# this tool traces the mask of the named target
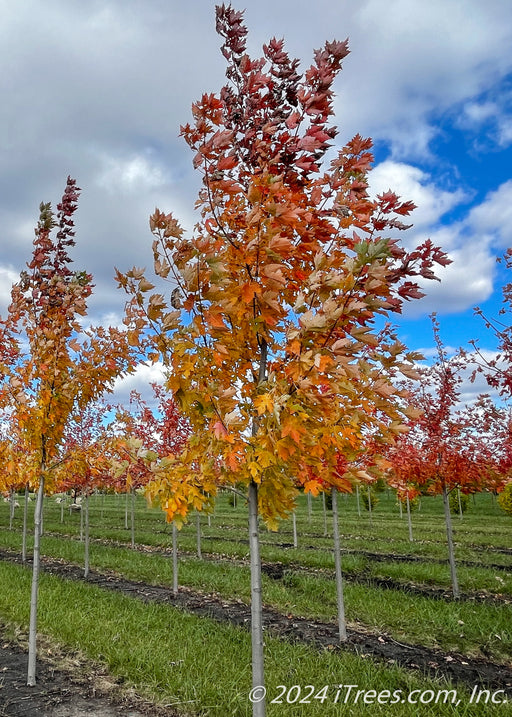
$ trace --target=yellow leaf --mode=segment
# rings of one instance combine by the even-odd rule
[[[257,410],[259,416],[267,411],[272,412],[273,410],[274,403],[270,395],[268,393],[257,397],[254,400],[254,405]]]

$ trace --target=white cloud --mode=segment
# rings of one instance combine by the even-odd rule
[[[436,185],[429,174],[416,166],[391,160],[387,160],[375,166],[370,175],[370,183],[372,195],[380,194],[391,188],[402,200],[413,201],[417,208],[405,219],[406,223],[413,223],[415,232],[429,228],[434,228],[446,213],[468,199],[463,190],[447,191]]]
[[[136,155],[125,159],[119,159],[109,156],[102,157],[102,169],[96,180],[96,184],[110,193],[115,194],[119,191],[128,193],[145,192],[159,188],[166,183],[167,179],[165,172],[156,163],[152,163],[147,157]]]
[[[441,313],[458,313],[483,302],[491,296],[496,272],[496,254],[501,254],[505,248],[512,246],[512,179],[487,194],[481,203],[471,208],[462,218],[450,221],[445,218],[453,210],[468,202],[469,196],[461,189],[449,191],[437,185],[434,177],[416,166],[391,160],[387,160],[377,165],[371,172],[370,185],[372,196],[392,188],[403,200],[411,200],[418,206],[405,221],[414,224],[412,228],[400,236],[405,247],[410,249],[429,239],[447,253],[452,262],[448,267],[435,266],[435,273],[441,282],[422,280],[418,282],[427,296],[422,299],[404,305],[404,316],[411,318],[434,311]]]
[[[160,363],[150,365],[142,364],[137,367],[134,373],[128,375],[121,378],[116,379],[112,395],[107,398],[110,403],[119,403],[124,405],[128,405],[131,391],[134,390],[140,393],[149,405],[153,405],[154,399],[150,386],[151,382],[161,384],[165,381],[164,372],[164,366]]]
[[[494,242],[499,248],[507,248],[512,245],[512,180],[509,180],[493,191],[489,193],[481,204],[473,208],[469,214],[468,221],[474,232],[482,236],[491,235]]]
[[[7,308],[9,306],[11,299],[11,293],[12,285],[19,280],[19,274],[10,266],[6,267],[4,266],[0,266],[0,315],[5,317]]]

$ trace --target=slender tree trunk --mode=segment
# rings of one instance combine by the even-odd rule
[[[252,660],[252,687],[264,687],[263,627],[262,616],[262,590],[261,567],[258,521],[258,485],[252,480],[249,486],[249,532],[251,575],[251,626]],[[253,717],[265,717],[266,711],[265,699],[261,701],[253,703]]]
[[[344,602],[343,585],[341,563],[340,541],[339,532],[338,509],[337,497],[339,492],[333,485],[332,490],[332,503],[333,525],[334,548],[335,568],[336,583],[339,633],[340,642],[345,642],[347,638],[346,624]]]
[[[84,507],[82,501],[80,503],[80,542],[83,542],[84,526]]]
[[[458,499],[459,515],[459,519],[462,519],[463,517],[463,513],[461,497],[461,493],[460,488],[457,489],[458,493]]]
[[[308,521],[310,524],[312,517],[312,498],[311,493],[307,493],[307,501],[308,517]]]
[[[23,524],[22,547],[22,562],[24,565],[26,561],[27,543],[27,532],[28,514],[29,492],[29,487],[27,483],[25,487],[24,501]]]
[[[361,517],[360,496],[359,493],[359,488],[357,482],[356,485],[356,501],[357,507],[358,517]]]
[[[27,686],[35,686],[36,682],[36,652],[37,618],[38,592],[40,564],[40,549],[41,527],[44,493],[44,464],[43,464],[41,473],[34,518],[34,533],[33,566],[31,592],[30,612],[29,635],[28,665],[27,682]]]
[[[84,511],[85,509],[85,535],[84,558],[84,578],[87,579],[89,572],[89,507],[89,496],[87,492],[85,495]]]
[[[450,571],[452,586],[452,590],[454,598],[459,598],[459,589],[456,568],[454,551],[453,534],[449,502],[447,487],[444,484],[443,489],[443,499],[447,537]]]
[[[173,566],[173,594],[177,596],[178,590],[178,562],[177,539],[177,528],[175,523],[173,521],[172,526],[172,544]]]
[[[412,519],[411,521],[411,518],[410,501],[408,493],[406,494],[407,516],[408,521],[409,541],[413,543]]]
[[[326,500],[325,491],[322,491],[322,502],[323,516],[324,530],[324,534],[323,532],[324,537],[327,537],[328,533],[327,520],[327,515]]]
[[[370,527],[373,527],[372,511],[371,492],[370,486],[369,483],[367,488],[368,496],[368,501],[369,521]]]
[[[13,523],[15,508],[15,494],[14,489],[11,489],[9,497],[9,530],[13,530]]]
[[[42,537],[44,534],[44,503],[42,503],[41,507],[40,526],[40,536]]]
[[[207,517],[208,523],[208,527],[211,527],[211,515],[209,512]]]
[[[201,516],[199,511],[197,511],[196,516],[196,527],[197,549],[197,557],[202,560],[201,541]]]
[[[135,490],[133,486],[131,489],[131,544],[131,548],[134,549],[135,547]]]
[[[128,491],[126,491],[125,496],[125,528],[127,531],[129,527],[128,522],[128,506],[129,496]]]
[[[62,524],[64,521],[64,504],[65,500],[64,496],[61,500],[60,507],[60,523]]]
[[[398,496],[399,509],[400,519],[404,518],[403,517],[403,510],[402,501]]]
[[[293,539],[293,543],[294,549],[298,547],[297,526],[296,514],[296,510],[294,510],[292,514],[292,519]]]

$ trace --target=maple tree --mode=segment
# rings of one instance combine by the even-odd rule
[[[439,325],[436,316],[432,315],[433,330],[437,353],[435,361],[430,365],[418,369],[419,382],[409,385],[411,401],[419,410],[418,415],[409,421],[409,432],[390,448],[387,455],[392,465],[395,478],[399,483],[419,488],[443,497],[451,578],[454,597],[459,596],[449,499],[450,493],[457,488],[467,494],[480,490],[488,472],[497,467],[497,462],[486,444],[490,435],[492,422],[496,436],[500,413],[486,397],[480,397],[476,405],[463,407],[460,402],[460,387],[463,380],[462,372],[467,364],[464,352],[460,352],[449,358],[440,338]]]
[[[106,407],[95,402],[77,408],[66,423],[61,450],[66,457],[66,461],[57,468],[55,474],[57,492],[67,492],[72,490],[75,497],[79,493],[83,499],[81,506],[81,517],[85,516],[84,567],[84,577],[87,579],[89,572],[89,498],[95,488],[99,486],[106,471],[105,460],[105,445],[107,437],[106,430],[104,423]]]
[[[261,614],[261,576],[259,570],[258,513],[271,525],[293,509],[298,480],[307,492],[314,492],[321,481],[336,487],[339,483],[334,470],[339,453],[351,457],[371,428],[391,437],[402,429],[403,409],[394,399],[401,393],[392,380],[397,371],[411,372],[414,358],[389,332],[383,334],[374,327],[375,316],[400,311],[403,302],[421,296],[415,277],[434,278],[433,263],[447,264],[447,257],[429,241],[409,253],[387,233],[407,228],[402,220],[415,206],[389,191],[372,200],[367,189],[372,161],[371,141],[358,135],[340,149],[326,169],[321,164],[337,133],[331,124],[333,83],[348,52],[347,42],[327,41],[303,76],[285,51],[283,40],[271,39],[261,58],[251,59],[246,51],[246,30],[241,13],[224,4],[216,9],[217,31],[222,38],[228,84],[217,94],[205,94],[192,106],[193,122],[181,128],[181,134],[194,153],[193,166],[202,173],[203,183],[196,205],[199,220],[189,237],[174,217],[157,209],[152,216],[154,275],[150,280],[142,268],[117,274],[118,283],[133,295],[126,312],[133,344],[149,332],[153,339],[155,360],[160,356],[167,370],[166,385],[191,423],[192,434],[180,455],[176,456],[153,489],[171,519],[182,506],[175,497],[195,488],[199,479],[207,495],[221,482],[248,486],[251,555],[253,684],[263,684]],[[170,301],[160,288],[167,280],[174,287]],[[264,703],[258,704],[255,714],[264,714]]]
[[[34,547],[29,646],[28,685],[35,685],[36,651],[37,600],[40,557],[40,531],[44,494],[55,488],[55,469],[65,458],[62,452],[63,435],[68,421],[75,407],[82,409],[111,387],[116,376],[132,369],[130,351],[125,332],[118,329],[101,327],[84,330],[79,318],[86,315],[88,299],[92,291],[92,277],[84,271],[71,271],[69,250],[75,244],[73,216],[76,210],[79,191],[75,180],[68,177],[65,192],[55,214],[50,203],[41,203],[32,257],[12,290],[8,316],[1,327],[10,348],[10,354],[3,368],[2,403],[10,406],[17,436],[27,457],[26,466],[31,480],[38,491],[34,522]]]

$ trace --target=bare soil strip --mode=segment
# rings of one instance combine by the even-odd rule
[[[359,573],[343,573],[343,579],[348,582],[352,582],[385,589],[401,590],[411,594],[439,600],[450,601],[456,600],[450,588],[446,588],[416,584],[411,582],[373,576],[368,572],[364,570]],[[299,572],[334,580],[334,570],[323,568],[313,568],[294,563],[283,563],[275,561],[263,563],[262,568],[267,575],[274,579],[282,579],[288,573]],[[475,592],[466,591],[461,593],[457,600],[493,604],[512,604],[512,596],[483,591]],[[217,563],[224,562],[241,565],[249,566],[249,561],[240,558],[228,557],[215,553],[209,552],[207,548],[203,548],[202,559]],[[137,544],[134,549],[140,552],[169,556],[170,548],[159,548],[152,546]],[[102,545],[118,547],[129,547],[129,543],[97,538],[90,538],[91,542]],[[194,553],[180,550],[179,555],[185,557],[195,557]],[[46,533],[55,537],[60,537],[55,533]]]
[[[28,687],[26,683],[27,663],[27,655],[22,646],[4,638],[0,625],[0,717],[156,717],[164,714],[163,711],[137,698],[130,699],[122,697],[119,688],[105,672],[97,666],[66,655],[55,655],[51,661],[41,656],[38,657],[37,680],[36,687]],[[172,717],[173,713],[166,709],[165,715]]]
[[[331,650],[348,650],[363,657],[371,656],[435,677],[444,677],[455,682],[466,684],[471,690],[475,685],[489,688],[504,689],[512,698],[512,669],[483,659],[472,658],[452,652],[448,653],[417,645],[400,643],[383,633],[377,634],[360,628],[348,630],[348,642],[340,647],[338,640],[338,629],[336,624],[303,619],[292,615],[284,615],[272,609],[264,608],[264,627],[270,634],[293,641],[304,642]],[[91,570],[87,582],[106,589],[115,590],[147,602],[159,602],[175,606],[197,615],[208,617],[248,629],[250,625],[250,607],[242,602],[222,599],[215,595],[205,594],[183,587],[175,597],[169,587],[153,586],[143,582],[127,580],[113,573],[99,573]],[[45,571],[68,579],[83,580],[83,570],[77,566],[43,557],[42,566]],[[20,563],[19,556],[0,550],[0,559]]]

